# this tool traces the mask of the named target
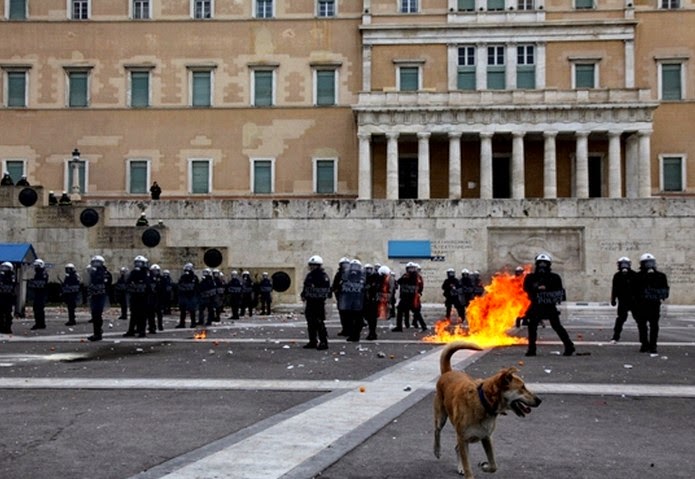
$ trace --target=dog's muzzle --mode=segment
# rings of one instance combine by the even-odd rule
[[[514,411],[516,415],[520,417],[524,417],[530,413],[533,408],[537,407],[541,404],[542,400],[536,396],[534,403],[527,403],[525,400],[521,399],[514,400],[510,405],[510,408]]]

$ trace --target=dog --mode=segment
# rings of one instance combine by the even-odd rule
[[[478,346],[462,341],[449,343],[443,350],[440,357],[440,376],[437,382],[434,400],[434,455],[440,459],[440,432],[449,418],[456,431],[458,460],[458,473],[464,475],[466,479],[473,479],[474,475],[470,465],[468,444],[481,441],[488,460],[480,465],[484,472],[492,473],[497,470],[491,436],[495,428],[498,415],[504,414],[510,409],[520,417],[524,417],[541,404],[541,399],[527,389],[522,379],[515,374],[517,368],[511,367],[502,369],[492,376],[482,379],[474,379],[462,371],[453,371],[451,367],[451,359],[455,352],[463,349],[482,350]]]

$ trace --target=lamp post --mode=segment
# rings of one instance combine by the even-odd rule
[[[70,166],[72,173],[71,196],[71,200],[76,201],[80,201],[80,176],[79,172],[80,162],[80,152],[76,147],[72,153],[72,158],[70,161]]]

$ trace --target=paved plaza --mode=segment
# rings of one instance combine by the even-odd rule
[[[193,339],[194,329],[173,329],[179,318],[165,317],[165,330],[144,339],[122,337],[127,321],[117,320],[117,308],[107,310],[104,341],[92,344],[84,340],[91,332],[86,309],[78,314],[78,326],[65,327],[66,312],[57,307],[49,309],[47,330],[31,331],[32,318],[15,320],[12,337],[0,335],[0,402],[4,410],[0,438],[0,478],[19,478],[173,478],[324,479],[457,477],[452,425],[444,427],[441,460],[432,455],[432,399],[441,346],[421,341],[426,334],[412,329],[391,333],[389,322],[380,323],[379,340],[349,343],[338,337],[339,321],[332,302],[328,308],[329,350],[321,351],[301,349],[307,340],[304,318],[297,306],[287,306],[271,316],[225,320],[207,329],[207,339]],[[578,356],[561,357],[562,346],[550,328],[540,329],[539,356],[524,358],[525,346],[456,352],[454,366],[482,378],[505,366],[516,366],[533,391],[543,397],[543,404],[524,420],[512,415],[500,417],[494,437],[499,470],[493,476],[476,469],[478,477],[509,478],[691,478],[695,469],[692,447],[695,437],[695,307],[664,305],[658,356],[638,352],[636,327],[630,318],[621,343],[609,345],[615,310],[607,305],[572,303],[564,307],[562,319],[577,347]],[[430,325],[444,314],[442,305],[425,305],[425,319]],[[485,460],[481,445],[472,445],[473,464]]]

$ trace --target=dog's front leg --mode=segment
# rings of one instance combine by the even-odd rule
[[[480,466],[484,472],[493,473],[497,470],[492,441],[491,437],[486,437],[481,440],[483,447],[487,457],[487,462],[481,463]]]
[[[445,424],[447,420],[447,416],[446,412],[439,401],[435,400],[434,409],[434,454],[436,458],[440,459],[440,439],[441,431]]]
[[[458,473],[463,475],[467,479],[474,479],[473,472],[470,465],[469,454],[469,447],[468,442],[464,439],[462,439],[462,435],[457,434],[457,447],[456,447],[458,454]]]

